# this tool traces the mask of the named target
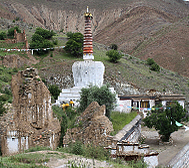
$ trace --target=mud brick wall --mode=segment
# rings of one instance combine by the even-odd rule
[[[60,124],[58,120],[53,117],[53,113],[51,105],[51,96],[49,91],[45,85],[41,80],[36,69],[34,68],[28,68],[23,71],[19,71],[16,75],[12,77],[11,88],[12,88],[13,100],[12,106],[13,106],[12,114],[13,118],[9,121],[6,122],[9,123],[4,126],[4,131],[1,136],[1,142],[2,140],[1,146],[3,155],[9,155],[21,152],[31,147],[38,146],[46,146],[50,147],[54,149],[58,146],[60,133]]]

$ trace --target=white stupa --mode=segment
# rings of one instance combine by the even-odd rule
[[[74,87],[69,89],[63,89],[58,98],[58,101],[57,99],[55,104],[60,105],[63,101],[68,102],[72,99],[77,106],[77,101],[80,97],[80,93],[82,88],[86,88],[90,86],[89,85],[101,87],[103,84],[103,79],[105,67],[103,63],[99,61],[93,61],[94,58],[93,53],[93,44],[92,46],[93,41],[91,27],[92,14],[88,11],[88,6],[87,8],[87,12],[84,13],[85,21],[84,44],[83,42],[83,60],[85,61],[78,61],[73,64],[72,69],[74,80]]]

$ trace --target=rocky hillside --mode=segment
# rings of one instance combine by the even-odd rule
[[[182,75],[189,76],[188,65],[189,61],[188,56],[188,50],[189,42],[187,37],[189,33],[188,22],[189,6],[183,0],[140,0],[142,1],[130,0],[111,0],[107,2],[98,0],[92,1],[73,0],[69,1],[63,0],[30,0],[26,1],[22,0],[12,0],[6,1],[0,0],[0,16],[12,20],[17,18],[32,25],[55,30],[64,30],[64,32],[72,31],[73,32],[78,31],[83,32],[84,30],[83,14],[87,5],[94,16],[92,28],[95,41],[107,45],[114,43],[118,45],[120,50],[133,55],[142,59],[147,59],[148,57],[152,57],[159,64],[165,68],[178,72]]]

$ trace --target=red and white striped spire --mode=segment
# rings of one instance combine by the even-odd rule
[[[88,10],[88,6],[87,8],[87,12],[84,13],[85,19],[85,29],[84,36],[83,51],[83,59],[86,60],[92,60],[94,59],[93,52],[93,43],[92,45],[93,41],[91,27],[91,22],[93,17],[91,13]]]

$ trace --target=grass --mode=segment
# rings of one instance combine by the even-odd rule
[[[0,167],[5,168],[34,168],[32,167],[39,168],[46,168],[46,166],[44,166],[44,163],[49,161],[50,156],[37,153],[34,154],[32,153],[28,154],[20,154],[12,156],[6,157],[1,157],[0,163]]]
[[[24,48],[22,47],[25,46],[25,43],[22,42],[18,43],[12,43],[14,44],[10,43],[4,43],[4,41],[2,40],[0,41],[1,43],[0,44],[1,48],[11,49],[15,48],[20,49]]]
[[[112,135],[116,135],[120,129],[121,130],[122,130],[124,126],[128,124],[137,116],[137,112],[125,113],[116,112],[112,112],[111,115],[111,119],[113,126],[114,131],[110,134]]]
[[[38,151],[49,150],[51,150],[51,148],[47,147],[35,146],[37,147],[28,148],[30,149],[25,150],[25,153]]]

